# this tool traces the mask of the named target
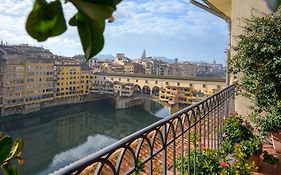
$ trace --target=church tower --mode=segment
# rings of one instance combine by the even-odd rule
[[[146,52],[144,48],[141,58],[142,59],[146,59]]]

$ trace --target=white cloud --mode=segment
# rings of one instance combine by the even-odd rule
[[[154,48],[155,54],[159,55],[168,54],[171,46],[176,47],[180,43],[186,43],[186,45],[199,48],[203,47],[202,45],[194,46],[193,43],[209,43],[214,42],[217,44],[222,43],[217,49],[224,51],[225,47],[224,44],[227,37],[227,30],[225,22],[190,4],[188,0],[124,0],[118,5],[116,13],[114,11],[115,23],[108,23],[105,31],[106,43],[104,51],[114,54],[117,51],[121,51],[130,52],[134,57],[140,53],[131,53],[137,49],[131,47],[148,48]],[[68,29],[63,35],[49,39],[45,42],[40,43],[30,37],[25,30],[25,23],[27,16],[33,5],[34,0],[1,0],[0,11],[0,39],[12,44],[27,43],[34,45],[43,45],[56,53],[69,56],[82,52],[80,41],[76,28],[72,27],[68,27]],[[77,11],[71,3],[63,4],[64,12],[67,22]],[[177,55],[166,55],[174,57],[181,57],[185,51],[191,47],[181,51],[179,46],[177,52],[171,51],[169,52]],[[131,40],[139,45],[132,46]],[[222,57],[222,54],[213,56],[214,57]],[[215,42],[214,38],[217,38]]]

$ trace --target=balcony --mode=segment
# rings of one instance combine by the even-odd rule
[[[71,174],[132,174],[142,167],[142,174],[174,174],[178,173],[183,174],[184,168],[182,157],[185,155],[190,155],[191,149],[200,151],[203,147],[205,148],[218,149],[223,140],[223,135],[224,117],[234,111],[234,93],[235,87],[232,85],[209,97],[178,112],[151,125],[119,141],[108,147],[71,164],[53,173],[54,175]],[[180,171],[176,171],[176,160],[181,157]],[[196,174],[196,167],[192,173],[188,165],[188,174]],[[194,138],[199,137],[195,141]],[[191,166],[189,158],[189,164]]]

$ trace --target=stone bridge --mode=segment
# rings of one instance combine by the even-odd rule
[[[98,84],[103,84],[108,81],[112,82],[119,82],[124,84],[128,83],[129,84],[134,84],[140,92],[144,94],[155,95],[160,89],[165,87],[169,85],[170,86],[190,87],[198,91],[205,93],[216,91],[226,87],[226,78],[206,77],[183,77],[161,76],[152,75],[136,74],[126,74],[104,73],[95,73],[93,81]]]

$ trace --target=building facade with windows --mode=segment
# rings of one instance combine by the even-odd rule
[[[34,111],[40,109],[41,102],[42,103],[53,99],[53,90],[54,86],[53,81],[53,71],[54,63],[53,59],[54,55],[50,51],[45,49],[41,47],[35,47],[24,44],[25,45],[3,45],[3,43],[0,47],[0,59],[1,71],[0,75],[1,93],[1,114],[19,113],[23,111],[28,112]]]

